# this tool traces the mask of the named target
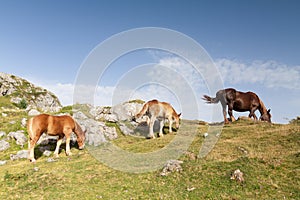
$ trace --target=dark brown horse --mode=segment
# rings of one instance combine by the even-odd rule
[[[215,98],[204,95],[203,98],[207,103],[217,103],[220,101],[222,105],[224,118],[224,122],[228,124],[228,120],[226,116],[226,105],[228,105],[228,113],[230,117],[231,121],[235,121],[235,118],[233,117],[232,110],[234,110],[239,112],[243,112],[250,111],[249,118],[253,117],[256,121],[257,119],[255,112],[258,109],[261,115],[260,120],[264,121],[271,122],[271,118],[270,109],[268,111],[264,105],[264,104],[256,94],[252,92],[246,92],[246,93],[238,91],[232,88],[227,88],[229,89],[220,90],[216,93],[216,97]]]
[[[34,153],[34,147],[36,143],[39,139],[42,134],[46,133],[50,135],[58,135],[58,139],[54,155],[58,158],[59,148],[64,137],[66,137],[66,154],[71,156],[70,145],[70,137],[72,132],[76,133],[77,138],[77,142],[80,150],[84,148],[85,136],[85,132],[83,132],[81,128],[77,122],[71,117],[67,115],[59,116],[53,116],[46,114],[41,114],[32,118],[28,121],[27,128],[29,136],[28,146],[29,150],[29,155],[28,159],[33,162],[35,162]]]

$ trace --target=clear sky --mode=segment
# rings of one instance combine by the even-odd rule
[[[271,108],[274,122],[286,123],[291,119],[300,115],[300,107],[299,103],[300,95],[300,2],[296,0],[283,0],[207,1],[145,0],[79,0],[75,1],[67,0],[42,1],[38,0],[0,0],[0,71],[25,78],[38,85],[45,87],[58,95],[63,105],[72,104],[72,93],[80,67],[92,50],[102,42],[114,35],[134,28],[151,27],[159,27],[174,30],[182,33],[193,39],[203,47],[213,60],[221,74],[225,87],[233,87],[239,90],[256,92],[263,100],[266,106]],[[99,86],[98,104],[107,104],[116,84],[125,73],[137,66],[151,62],[174,66],[178,61],[174,56],[159,52],[151,51],[143,51],[132,55],[124,56],[110,68]],[[209,105],[204,105],[199,98],[200,113],[198,118],[209,120]],[[152,95],[149,88],[143,99],[148,100],[153,96],[159,98],[158,94]],[[165,94],[163,100],[168,100]],[[191,117],[185,112],[185,117]],[[176,106],[179,111],[181,106]],[[143,98],[141,94],[136,96]],[[247,112],[240,115],[248,115]],[[207,93],[207,89],[202,92]]]

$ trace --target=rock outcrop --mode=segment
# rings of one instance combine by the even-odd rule
[[[24,79],[20,78],[16,76],[0,72],[0,97],[5,96],[9,97],[11,102],[15,105],[20,108],[29,110],[31,109],[35,109],[39,110],[43,112],[58,112],[62,107],[58,99],[54,94],[47,90],[40,87],[38,87]]]

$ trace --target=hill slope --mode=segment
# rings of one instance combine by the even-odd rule
[[[0,196],[4,199],[59,199],[63,197],[67,199],[300,199],[300,175],[299,171],[300,161],[300,127],[298,123],[294,123],[286,125],[248,122],[236,122],[224,127],[218,141],[213,149],[205,158],[195,160],[193,155],[197,155],[204,141],[203,133],[207,131],[207,125],[200,125],[195,121],[183,121],[182,127],[177,134],[184,134],[189,132],[188,128],[196,128],[196,135],[187,152],[182,154],[179,160],[183,161],[181,172],[175,172],[165,176],[160,176],[161,169],[146,173],[127,173],[110,168],[95,159],[87,149],[80,151],[72,147],[73,156],[66,157],[63,149],[57,162],[46,162],[48,158],[42,155],[34,165],[25,160],[11,161],[0,167]],[[163,148],[174,139],[175,134],[167,134],[163,137],[151,140],[123,135],[119,133],[118,139],[114,140],[113,144],[126,151],[138,153],[152,152]],[[238,168],[244,173],[245,182],[240,183],[230,179],[231,173]],[[0,152],[0,158],[5,154],[9,154],[14,152]],[[123,163],[127,163],[124,157]],[[189,122],[189,126],[184,125]],[[10,122],[1,122],[5,124]]]

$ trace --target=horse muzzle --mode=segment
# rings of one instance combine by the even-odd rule
[[[84,144],[78,148],[80,149],[78,150],[83,150],[85,146],[85,144]]]

